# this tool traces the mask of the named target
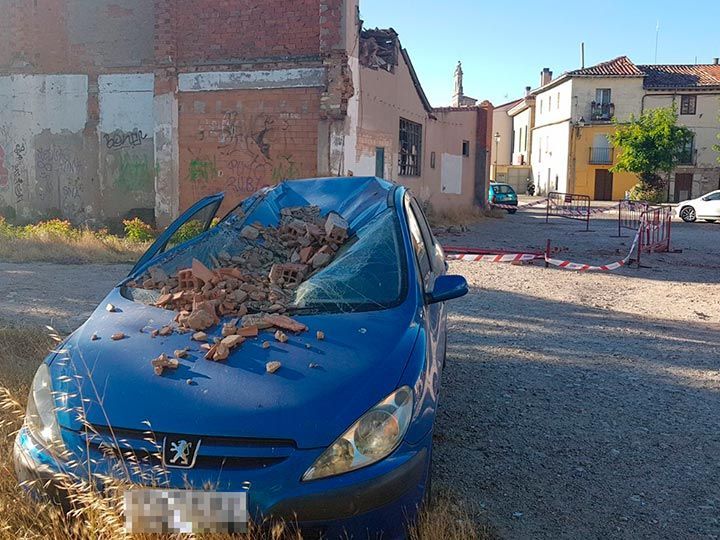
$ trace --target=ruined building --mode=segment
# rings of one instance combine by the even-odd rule
[[[487,104],[436,109],[429,105],[408,55],[393,30],[361,31],[357,0],[228,0],[224,2],[175,0],[0,0],[0,165],[0,214],[23,221],[57,215],[83,223],[108,223],[132,214],[155,218],[162,226],[203,195],[224,191],[228,209],[260,188],[285,179],[319,176],[376,175],[404,183],[437,208],[467,207],[482,199],[487,179],[491,107]]]

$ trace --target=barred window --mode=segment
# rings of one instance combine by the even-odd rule
[[[422,125],[400,117],[400,129],[399,133],[400,137],[399,168],[399,172],[400,176],[421,176]]]

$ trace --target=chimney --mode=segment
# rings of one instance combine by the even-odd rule
[[[531,87],[530,86],[526,86],[525,89],[525,95],[526,97],[530,95],[531,91]]]
[[[542,69],[544,70],[541,72],[541,76],[540,85],[541,87],[551,82],[552,78],[552,71],[548,68],[547,67]]]
[[[720,63],[720,58],[716,57],[713,60],[713,64],[715,65],[719,65]]]

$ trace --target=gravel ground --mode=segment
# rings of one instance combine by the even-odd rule
[[[472,293],[453,305],[450,316],[450,343],[438,424],[434,467],[436,482],[451,487],[474,504],[504,538],[720,538],[720,436],[717,429],[720,412],[720,262],[720,225],[673,223],[673,246],[684,252],[646,256],[643,262],[651,268],[625,268],[613,273],[579,273],[536,265],[518,266],[488,263],[451,263],[451,271],[468,277]],[[557,218],[547,225],[539,209],[480,223],[462,236],[441,237],[443,244],[541,251],[547,238],[566,249],[558,258],[593,264],[612,262],[626,254],[631,239],[618,239],[614,213],[592,222],[590,233],[581,232],[581,223]]]
[[[436,435],[434,471],[436,484],[448,487],[467,500],[506,538],[720,538],[720,362],[720,225],[676,223],[673,230],[673,246],[683,252],[645,256],[643,263],[649,268],[624,268],[614,273],[578,273],[535,265],[451,263],[451,271],[467,276],[472,293],[451,305],[448,359]],[[14,324],[53,325],[64,332],[82,323],[110,288],[129,272],[129,266],[26,264],[0,264],[0,320]],[[612,262],[625,255],[632,238],[618,238],[614,212],[593,220],[589,234],[578,221],[555,219],[546,225],[541,209],[481,222],[462,235],[441,237],[443,244],[541,251],[549,237],[562,251],[557,257],[592,264]]]

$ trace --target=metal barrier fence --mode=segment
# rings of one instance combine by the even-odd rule
[[[621,238],[623,229],[628,229],[636,233],[640,227],[642,214],[650,208],[650,204],[643,201],[620,200],[618,208],[618,236]]]
[[[670,251],[671,228],[672,218],[672,210],[668,207],[659,207],[655,208],[648,208],[641,216],[641,224],[639,236],[638,252],[637,263],[640,268],[641,253],[666,252]]]
[[[555,192],[550,192],[547,198],[546,223],[549,223],[549,216],[554,216],[586,222],[586,230],[589,231],[590,217],[591,213],[590,206],[590,197],[585,195]]]

